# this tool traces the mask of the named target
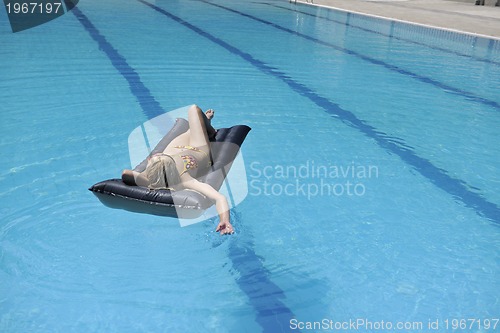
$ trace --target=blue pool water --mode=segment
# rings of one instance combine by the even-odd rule
[[[431,332],[452,331],[452,319],[476,319],[464,332],[500,332],[500,325],[486,329],[486,321],[499,317],[500,135],[500,41],[423,28],[283,1],[248,1],[82,0],[74,10],[49,23],[13,35],[4,10],[0,10],[0,98],[2,111],[0,149],[0,332],[276,332],[307,331],[307,323],[330,321],[339,324],[362,319],[373,324],[358,327],[359,332],[390,331],[380,323],[391,323],[397,332],[419,332],[418,323]],[[248,197],[230,213],[237,234],[222,238],[214,232],[216,219],[181,228],[175,219],[129,213],[104,207],[86,188],[98,181],[118,176],[122,169],[131,167],[126,139],[134,128],[160,114],[193,103],[216,109],[216,127],[246,124],[253,127],[242,149],[247,173]],[[396,330],[396,324],[417,324]]]

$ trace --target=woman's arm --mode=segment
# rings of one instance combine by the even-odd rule
[[[216,232],[220,232],[221,235],[228,234],[232,234],[234,230],[230,222],[229,209],[228,203],[226,197],[220,193],[208,184],[200,182],[195,179],[190,177],[190,180],[183,181],[183,185],[187,188],[197,191],[211,199],[215,201],[216,209],[219,215],[220,222],[216,228]]]
[[[129,185],[142,186],[146,187],[149,186],[149,182],[147,178],[142,174],[136,171],[125,169],[122,173],[122,178],[123,182]]]

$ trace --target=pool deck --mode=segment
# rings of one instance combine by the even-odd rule
[[[475,0],[361,0],[313,0],[314,5],[327,6],[332,8],[393,19],[434,27],[473,34],[486,36],[491,38],[500,39],[500,7],[496,7],[491,4],[483,6],[475,5]],[[306,3],[306,0],[298,0],[296,1]]]

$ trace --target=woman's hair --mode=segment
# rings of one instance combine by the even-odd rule
[[[181,183],[181,179],[174,160],[171,156],[167,155],[161,155],[152,157],[147,166],[144,173],[148,180],[150,189],[171,189],[175,186]]]

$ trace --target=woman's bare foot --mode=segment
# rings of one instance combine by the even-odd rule
[[[211,121],[214,116],[215,111],[212,109],[208,109],[205,113],[206,116],[209,121]]]
[[[215,111],[212,109],[207,109],[209,110],[205,111],[206,121],[205,123],[207,131],[208,136],[210,141],[214,141],[217,132],[213,127],[211,124],[211,120],[212,120],[215,114]]]

